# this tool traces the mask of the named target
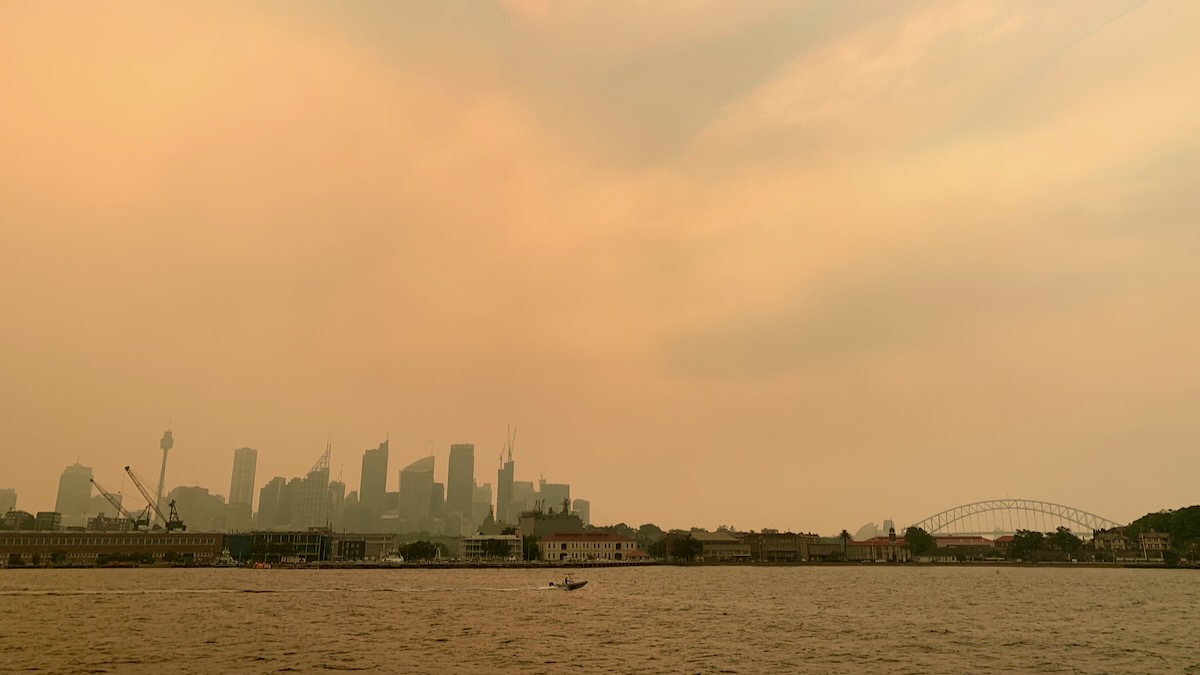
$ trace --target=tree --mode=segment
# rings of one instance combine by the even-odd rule
[[[843,529],[838,535],[842,542],[842,550],[841,552],[843,561],[847,558],[848,546],[851,536],[847,530]]]
[[[648,546],[646,550],[647,554],[652,557],[661,559],[666,557],[666,538],[664,537],[659,539]]]
[[[1066,526],[1059,526],[1056,530],[1048,539],[1049,546],[1054,549],[1070,553],[1077,553],[1083,546],[1083,541],[1075,535]]]
[[[178,561],[181,557],[179,553],[173,550],[169,550],[163,554],[162,558],[163,562],[170,563],[174,563]]]
[[[40,554],[34,553],[31,557],[31,561],[33,566],[40,566],[42,563],[42,559]]]
[[[703,543],[689,536],[687,537],[680,537],[673,540],[670,549],[671,557],[677,560],[692,561],[703,552]]]
[[[648,523],[640,526],[637,531],[635,538],[640,549],[648,549],[656,542],[662,540],[665,536],[664,530],[653,524]]]
[[[921,527],[911,526],[905,530],[904,535],[905,543],[914,556],[920,556],[936,548],[936,539]]]
[[[1025,560],[1036,560],[1044,544],[1044,537],[1043,533],[1029,530],[1018,530],[1014,535],[1013,541],[1010,545],[1010,555],[1015,558]]]
[[[505,559],[510,555],[510,546],[509,541],[497,539],[486,539],[481,544],[481,552],[483,557],[490,559],[498,558]]]
[[[50,556],[50,560],[51,564],[56,565],[61,565],[65,563],[67,559],[67,555],[66,551],[61,550],[57,550],[52,552]]]
[[[424,540],[419,540],[399,547],[400,554],[404,559],[409,561],[426,560],[433,560],[438,556],[439,550],[437,546],[431,542]]]
[[[533,535],[523,536],[522,548],[523,546],[523,556],[525,560],[539,560],[541,556],[538,544],[540,537]]]

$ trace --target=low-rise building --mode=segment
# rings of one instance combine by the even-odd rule
[[[905,562],[912,559],[903,537],[875,537],[864,541],[849,541],[846,546],[846,561],[874,561]]]
[[[773,530],[764,530],[758,533],[739,533],[738,538],[748,547],[751,560],[763,562],[803,562],[808,561],[810,545],[818,543],[820,538],[814,534],[783,533]]]
[[[1138,538],[1138,544],[1144,558],[1148,560],[1162,560],[1164,556],[1164,552],[1170,548],[1170,535],[1166,533],[1162,533],[1151,530],[1139,533]]]
[[[298,564],[329,560],[332,552],[332,538],[330,534],[321,530],[314,529],[306,531],[258,531],[253,533],[252,556],[253,561],[275,564],[282,563],[294,563]]]
[[[636,549],[636,541],[632,538],[610,533],[598,532],[564,533],[550,535],[538,541],[540,559],[546,561],[569,561],[576,562],[597,560],[620,561],[627,560],[630,553]]]
[[[36,513],[35,522],[35,529],[39,531],[55,531],[61,529],[63,517],[61,513],[57,512],[53,512],[42,511]]]
[[[718,531],[719,532],[692,532],[690,535],[693,540],[701,543],[701,549],[697,559],[704,562],[745,562],[751,559],[750,545],[731,533]]]
[[[462,538],[460,546],[461,557],[466,560],[522,560],[522,537],[516,534],[507,535],[499,534],[477,534],[468,536]]]
[[[152,562],[177,560],[206,564],[218,557],[222,550],[222,535],[217,533],[165,532],[56,532],[24,531],[20,532],[0,532],[0,559],[13,564],[31,564],[35,556],[43,563],[89,565],[105,559],[142,558]]]

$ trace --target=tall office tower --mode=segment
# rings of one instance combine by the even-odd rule
[[[430,505],[430,518],[440,519],[445,517],[445,486],[443,483],[435,482],[432,487]]]
[[[282,520],[285,524],[287,511],[283,510],[283,496],[287,480],[282,477],[275,477],[260,489],[258,502],[259,506],[257,522],[258,529],[269,530],[280,526]]]
[[[548,483],[543,478],[540,482],[539,499],[543,502],[543,507],[548,513],[551,509],[556,513],[564,511],[564,503],[567,507],[565,510],[569,511],[570,501],[570,490],[569,485]]]
[[[117,510],[103,495],[97,494],[90,498],[87,514],[88,518],[100,515],[110,518],[116,518],[121,516]],[[119,502],[123,504],[123,495],[118,493],[111,496]]]
[[[379,520],[383,514],[383,503],[386,490],[389,448],[389,443],[386,439],[375,449],[369,449],[364,452],[362,463],[359,494],[359,503],[360,521],[357,525],[361,532],[378,532]]]
[[[498,474],[495,518],[498,523],[515,523],[517,514],[510,514],[510,507],[513,500],[512,496],[515,468],[511,445],[508,449],[507,461],[502,461]]]
[[[68,524],[83,524],[82,522],[74,523],[72,519],[85,518],[89,508],[92,489],[91,480],[93,476],[92,468],[76,463],[65,468],[60,477],[56,501],[55,511],[61,514]]]
[[[249,529],[253,506],[253,488],[256,473],[257,449],[243,447],[235,450],[233,464],[228,504],[226,511],[225,529],[232,531],[244,531]]]
[[[428,528],[434,481],[433,482],[435,457],[430,456],[415,461],[399,473],[399,501],[398,516],[400,520],[399,532],[415,532]]]
[[[475,485],[473,492],[473,502],[471,523],[473,527],[477,529],[485,520],[491,511],[493,494],[491,484]]]
[[[533,508],[536,497],[533,481],[514,481],[512,487],[512,495],[509,507],[509,515],[512,520],[509,524],[512,525],[517,523],[522,512]]]
[[[590,503],[588,500],[580,499],[575,499],[572,504],[572,511],[581,519],[583,526],[588,526],[591,524],[590,515]]]
[[[6,513],[10,510],[14,510],[17,502],[17,494],[15,488],[4,488],[0,490],[0,515]]]
[[[225,529],[225,516],[227,506],[224,497],[210,493],[208,489],[200,486],[177,486],[169,491],[166,497],[166,503],[175,502],[180,518],[185,524],[190,532],[217,532]]]
[[[298,489],[292,494],[291,515],[288,527],[298,530],[304,530],[315,527],[326,527],[328,523],[328,490],[330,467],[331,443],[327,442],[326,449],[304,478],[299,480]]]
[[[344,514],[346,502],[345,482],[335,480],[329,482],[328,486],[327,497],[328,506],[327,507],[328,519],[334,531],[344,531]]]
[[[465,522],[471,522],[474,482],[474,444],[452,444],[450,450],[447,485],[446,510],[448,515],[458,515]]]

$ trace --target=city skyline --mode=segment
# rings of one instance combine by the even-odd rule
[[[792,2],[487,0],[475,3],[234,3],[221,0],[200,5],[0,4],[0,89],[10,101],[0,122],[0,412],[4,483],[34,508],[53,507],[60,470],[78,459],[107,488],[133,495],[120,470],[129,464],[156,490],[162,429],[175,432],[165,485],[226,490],[233,449],[257,448],[256,491],[275,476],[304,479],[332,436],[331,466],[309,484],[305,521],[320,520],[317,484],[359,481],[361,452],[389,440],[388,486],[433,444],[445,499],[465,509],[475,498],[449,477],[444,447],[474,443],[474,479],[499,494],[498,467],[508,425],[520,425],[513,501],[545,478],[592,502],[592,521],[831,530],[867,522],[916,520],[958,503],[1009,496],[1074,504],[1118,521],[1197,501],[1200,369],[1200,227],[1200,93],[1194,83],[1200,4],[1105,0],[1059,3]],[[1116,476],[1135,472],[1153,479],[1120,486]]]

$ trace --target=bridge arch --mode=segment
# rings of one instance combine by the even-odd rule
[[[1119,523],[1083,510],[1059,504],[1035,500],[1017,499],[998,499],[976,502],[959,506],[940,512],[913,524],[934,535],[975,535],[990,536],[1000,534],[1014,534],[1019,528],[1047,532],[1063,525],[1076,534],[1090,536],[1094,530],[1120,527]]]

